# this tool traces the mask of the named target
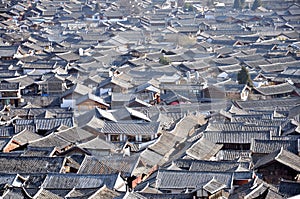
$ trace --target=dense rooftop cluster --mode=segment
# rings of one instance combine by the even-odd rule
[[[288,198],[300,195],[300,6],[296,0],[195,1],[175,0],[34,0],[1,0],[0,5],[0,190],[0,198],[69,199],[125,198],[130,199],[159,198],[253,198]]]

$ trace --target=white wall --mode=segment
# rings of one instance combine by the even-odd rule
[[[75,108],[76,106],[76,100],[72,99],[64,99],[63,97],[62,101],[61,108],[70,108],[68,107],[72,108]]]
[[[126,183],[125,182],[120,175],[119,173],[118,179],[117,179],[114,187],[117,191],[126,192],[127,191],[126,188]]]

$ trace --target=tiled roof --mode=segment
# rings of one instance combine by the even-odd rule
[[[2,173],[37,173],[60,172],[63,166],[64,161],[64,157],[54,157],[56,158],[50,157],[19,157],[1,156],[0,159],[1,160],[0,171]]]
[[[194,193],[154,193],[138,192],[133,192],[128,194],[128,198],[141,199],[155,198],[158,199],[169,198],[188,199],[193,198]]]
[[[251,143],[251,148],[249,149],[253,152],[252,153],[266,154],[271,153],[275,151],[281,149],[279,148],[283,147],[283,149],[287,150],[295,154],[299,153],[298,152],[298,144],[297,140],[265,140],[253,139]]]
[[[284,180],[281,180],[279,185],[279,189],[278,191],[285,196],[288,197],[296,196],[300,194],[300,182],[298,182],[286,180],[282,179]]]
[[[95,137],[95,135],[89,132],[77,127],[72,127],[74,128],[67,128],[66,130],[62,130],[57,133],[60,137],[68,141],[73,143],[84,142],[90,140]]]
[[[241,63],[235,58],[233,57],[229,57],[227,58],[222,58],[214,59],[214,63],[215,62],[219,65],[230,65],[237,64]]]
[[[220,150],[216,156],[218,159],[223,160],[237,160],[241,158],[243,160],[249,161],[250,160],[250,156],[251,152],[247,150]]]
[[[67,61],[74,61],[79,60],[80,56],[79,58],[79,55],[69,51],[70,52],[60,53],[56,54],[57,56]]]
[[[9,189],[8,188],[6,193],[5,193],[3,198],[13,198],[20,199],[26,197],[27,197],[26,193],[24,192],[22,188],[18,187],[13,187]]]
[[[122,88],[128,89],[133,87],[132,84],[120,78],[114,76],[114,77],[107,78],[107,79],[101,82],[100,82],[99,86],[100,88],[105,86],[109,84],[114,84],[112,85],[120,86]]]
[[[97,159],[91,156],[85,156],[85,157],[82,163],[81,164],[79,169],[77,173],[80,174],[111,174],[118,173],[118,171],[114,169],[108,164],[103,163]]]
[[[41,61],[38,61],[34,62],[28,62],[27,64],[27,62],[22,65],[22,68],[25,69],[37,69],[35,70],[43,69],[41,70],[48,69],[53,69],[57,67],[56,63],[54,62],[47,62]]]
[[[120,108],[111,112],[112,116],[118,121],[127,120],[132,120],[133,117],[135,121],[137,118],[138,120],[142,120],[146,121],[151,122],[151,119],[146,116],[145,114],[140,111],[136,110],[132,108],[126,107],[122,108]]]
[[[213,179],[212,180],[203,186],[203,189],[210,193],[211,194],[213,194],[222,189],[226,187],[226,185],[217,181],[218,180]]]
[[[293,83],[298,84],[300,83],[300,75],[296,74],[298,75],[292,74],[278,74],[274,79],[275,82],[279,82],[282,83],[286,82],[287,79],[291,80]]]
[[[189,115],[184,117],[179,121],[178,121],[174,128],[171,132],[172,133],[176,136],[181,138],[183,139],[194,133],[195,128],[202,122],[205,123],[204,120],[205,119],[201,116],[197,116]]]
[[[4,82],[0,82],[0,90],[3,91],[17,91],[20,87],[20,83],[14,83]]]
[[[244,185],[234,190],[233,194],[231,196],[232,198],[236,198],[247,197],[254,198],[263,196],[263,197],[275,199],[282,199],[284,198],[282,194],[278,193],[278,189],[270,184],[267,183],[261,180],[256,177],[247,184]]]
[[[236,72],[241,70],[241,66],[238,64],[234,64],[232,65],[226,65],[218,66],[219,70],[223,71],[224,72],[229,73]]]
[[[25,87],[31,85],[35,80],[33,78],[29,77],[26,75],[24,76],[23,76],[12,78],[6,79],[6,81],[11,82],[11,83],[16,82],[20,83],[20,87]]]
[[[295,67],[299,66],[299,61],[293,61],[291,62],[285,62],[273,63],[269,64],[259,65],[259,67],[262,71],[267,73],[276,72],[281,72],[283,71],[289,67]]]
[[[295,63],[299,62],[295,60],[296,59],[290,56],[285,56],[287,57],[272,58],[267,59],[267,61],[271,63],[271,64],[278,63],[284,63],[291,64],[293,65],[295,61]]]
[[[160,154],[150,149],[147,149],[143,151],[140,156],[141,160],[142,163],[147,166],[151,168],[152,167],[156,165],[160,164],[160,162],[163,158],[164,157]]]
[[[174,160],[174,164],[180,168],[187,169],[185,168],[190,168],[187,170],[192,171],[205,171],[210,172],[208,171],[223,172],[234,172],[240,166],[244,168],[245,169],[249,169],[250,167],[250,163],[243,163],[236,161],[216,161],[196,160],[184,159],[180,159],[175,161]]]
[[[297,155],[285,150],[282,148],[278,150],[265,156],[258,160],[256,164],[254,166],[255,169],[257,169],[261,167],[263,167],[274,161],[276,161],[298,172],[300,171],[300,157]]]
[[[260,59],[260,60],[244,61],[244,65],[245,64],[251,68],[257,68],[261,66],[264,66],[269,64],[269,62],[264,59]]]
[[[202,184],[206,184],[207,183],[214,178],[215,179],[220,182],[226,185],[227,188],[231,188],[232,184],[233,177],[233,173],[229,172],[201,172],[183,171],[161,170],[159,170],[156,177],[156,181],[155,186],[159,189],[178,189],[195,188]]]
[[[107,198],[118,198],[118,196],[122,195],[118,192],[111,189],[107,188],[107,186],[104,186],[102,187],[96,192],[91,196],[91,198],[95,198],[100,197],[101,199],[101,197],[109,199]]]
[[[22,154],[22,156],[26,156],[33,157],[33,156],[40,157],[52,157],[52,156],[54,153],[56,149],[56,147],[28,147],[26,151]]]
[[[88,93],[84,95],[79,98],[76,99],[76,104],[79,105],[84,102],[90,100],[94,101],[95,102],[99,103],[105,106],[109,107],[109,104],[108,104],[100,97],[90,93]]]
[[[177,143],[183,140],[181,139],[183,138],[178,137],[171,133],[163,133],[154,144],[149,146],[149,149],[163,156],[169,152],[169,151],[173,149],[176,144]]]
[[[73,127],[74,125],[72,116],[67,118],[38,118],[34,120],[34,122],[36,125],[37,129],[44,130],[50,130],[56,127],[63,125],[70,127]]]
[[[244,185],[237,185],[239,180],[248,181],[254,177],[252,161],[260,168],[277,161],[299,172],[298,152],[300,125],[299,98],[279,98],[288,91],[292,95],[299,94],[299,62],[297,55],[300,25],[297,20],[300,6],[293,4],[289,9],[290,0],[266,0],[268,12],[264,8],[254,11],[232,9],[233,0],[225,0],[225,7],[209,6],[201,14],[181,9],[185,0],[138,0],[127,14],[125,10],[128,6],[126,1],[105,0],[91,1],[87,5],[84,0],[42,0],[32,7],[18,0],[4,1],[15,5],[6,10],[7,14],[1,14],[0,31],[0,76],[4,89],[21,90],[22,98],[18,104],[19,108],[8,106],[1,110],[0,149],[19,143],[25,149],[0,154],[0,184],[7,183],[13,186],[0,186],[0,198],[78,198],[192,198],[206,193],[211,197],[217,196],[235,198],[282,198],[275,188],[257,178]],[[271,100],[258,100],[236,101],[223,99],[203,98],[201,90],[205,89],[215,93],[238,93],[247,87],[235,84],[236,74],[243,64],[251,69],[251,77],[258,85],[268,81],[279,85],[251,89],[254,98],[279,97]],[[113,108],[109,110],[73,111],[53,107],[60,107],[62,99],[75,101],[76,105],[85,105],[86,100],[91,100]],[[142,180],[142,189],[120,191],[115,185],[129,176],[136,176],[133,186]],[[122,140],[130,136],[155,138],[148,142],[123,143],[106,141],[113,134],[119,135]],[[49,84],[64,86],[62,95],[51,92],[47,96],[41,95]],[[227,73],[232,80],[221,83],[216,79],[222,71]],[[299,187],[295,184],[284,182],[282,188],[286,193]],[[161,103],[152,105],[153,93],[161,92]],[[161,55],[170,59],[171,65],[158,64]],[[19,15],[24,10],[23,18],[16,22],[7,18]],[[198,70],[188,78],[185,71]],[[181,101],[179,105],[168,105],[175,100]],[[189,33],[202,32],[190,38]],[[256,158],[271,153],[257,162]],[[130,15],[138,10],[140,16]],[[14,187],[24,181],[23,187]],[[295,83],[289,87],[286,82]],[[32,96],[29,90],[37,93]],[[113,91],[102,93],[105,89]],[[222,84],[222,89],[215,87]],[[127,185],[130,187],[130,177]]]
[[[142,123],[124,122],[120,122],[116,123],[112,122],[106,122],[105,121],[104,126],[101,130],[102,133],[109,134],[118,134],[137,135],[149,135],[158,133],[159,129],[159,122],[146,122]]]
[[[296,88],[288,83],[282,83],[282,84],[267,86],[260,87],[258,88],[254,88],[256,91],[262,94],[267,96],[270,95],[287,94],[293,92],[295,89]]]
[[[249,131],[206,131],[203,135],[203,137],[211,141],[212,142],[221,144],[230,143],[234,143],[238,144],[239,143],[244,144],[251,143],[251,139],[269,139],[271,138],[271,134],[270,131],[253,131],[255,132]]]
[[[63,197],[60,197],[60,196],[53,193],[49,190],[48,190],[41,188],[35,195],[34,197],[40,199],[63,199]]]
[[[223,146],[222,144],[216,144],[204,138],[200,138],[197,142],[192,145],[191,148],[187,149],[186,154],[190,156],[195,159],[202,160],[208,160],[218,152]]]
[[[101,175],[77,174],[48,174],[42,185],[42,187],[47,189],[51,188],[53,189],[80,188],[92,188],[101,187],[105,184],[108,188],[113,189],[116,183],[117,177],[118,179],[118,174]]]
[[[120,172],[122,176],[131,176],[132,173],[136,166],[139,159],[139,154],[129,156],[125,156],[117,154],[116,155],[104,156],[98,156],[95,158],[86,156],[78,172],[78,173],[103,174],[119,173]]]
[[[15,120],[17,126],[18,125],[35,125],[37,130],[50,130],[56,127],[63,125],[70,127],[73,127],[74,124],[73,119],[72,117],[67,117],[65,118],[45,118],[27,119],[19,119]]]
[[[4,184],[4,185],[7,184],[12,185],[17,175],[18,174],[13,174],[1,173],[0,175],[0,179],[1,185]]]
[[[283,99],[277,98],[265,100],[260,100],[242,101],[237,101],[235,102],[239,105],[238,106],[245,110],[253,109],[257,109],[266,107],[270,107],[270,110],[274,110],[275,107],[285,107],[292,106],[298,103],[300,99],[299,97],[295,97],[291,98],[287,98]]]
[[[24,129],[24,130],[14,136],[13,139],[15,141],[21,145],[27,144],[28,142],[36,140],[41,138],[42,137],[34,132],[29,131],[31,130]]]
[[[29,146],[36,147],[50,147],[54,146],[59,148],[60,149],[64,148],[72,144],[71,142],[67,141],[59,136],[54,134],[49,134],[49,135],[40,139],[33,141],[29,143]]]
[[[87,189],[83,188],[84,189],[80,188],[76,188],[72,189],[69,193],[67,193],[66,197],[71,198],[92,198],[94,197],[90,197],[101,190],[99,189],[102,189],[106,187],[104,186],[100,188],[96,187],[98,188],[91,188]],[[106,188],[106,189],[110,190],[107,188]]]
[[[0,57],[14,57],[12,56],[16,53],[17,49],[17,46],[1,46],[0,49]]]
[[[97,150],[113,150],[117,147],[115,145],[110,142],[108,142],[98,137],[95,138],[89,141],[79,144],[78,146],[85,149],[90,150],[92,149]]]
[[[80,95],[82,96],[92,92],[92,89],[86,86],[79,83],[76,84],[69,89],[64,92],[62,97],[67,96],[67,95],[75,93]]]
[[[266,131],[270,130],[274,132],[275,135],[279,135],[279,131],[280,129],[274,126],[261,126],[253,124],[248,124],[241,122],[216,122],[214,123],[210,122],[207,128],[207,130],[214,131],[253,131]]]

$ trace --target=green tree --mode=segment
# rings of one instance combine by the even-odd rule
[[[240,0],[234,0],[233,8],[235,9],[239,9],[238,10],[242,9],[242,1]]]
[[[255,0],[252,5],[252,6],[251,10],[255,11],[258,7],[262,6],[262,4],[261,0]]]
[[[162,65],[166,65],[170,64],[170,60],[167,58],[163,56],[162,55],[159,59],[159,63],[164,64]]]
[[[237,75],[237,79],[239,84],[247,84],[247,85],[252,87],[253,85],[253,84],[248,71],[245,66],[242,66],[241,72],[240,70]]]

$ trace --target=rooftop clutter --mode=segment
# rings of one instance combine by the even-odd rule
[[[219,198],[287,198],[299,195],[300,177],[299,137],[300,129],[300,77],[299,58],[300,54],[299,31],[300,5],[292,1],[267,0],[255,1],[213,1],[189,2],[176,0],[148,1],[107,1],[39,0],[31,2],[19,0],[7,1],[0,2],[0,187],[0,198]]]

